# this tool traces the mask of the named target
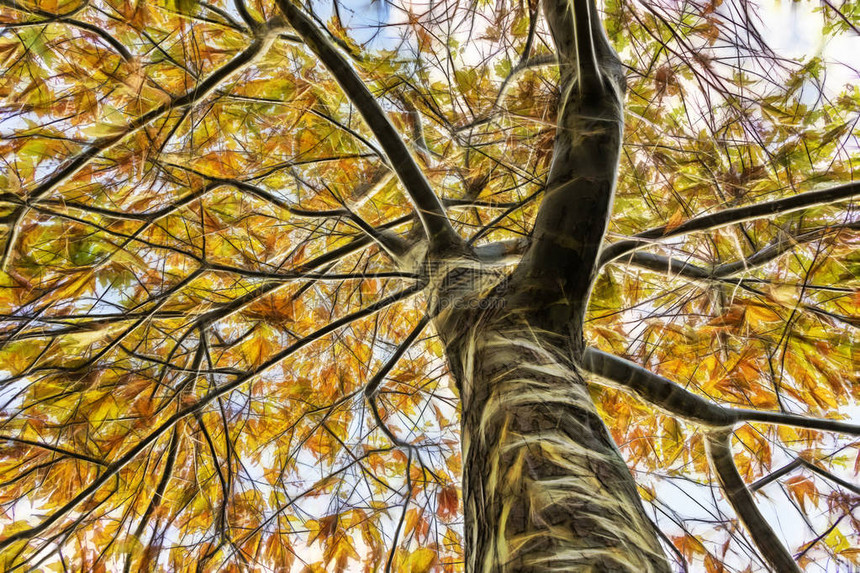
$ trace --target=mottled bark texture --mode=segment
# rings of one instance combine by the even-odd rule
[[[630,473],[594,405],[585,384],[569,354],[568,345],[552,333],[536,330],[521,315],[508,313],[504,308],[492,308],[482,311],[461,336],[449,342],[448,349],[460,386],[462,404],[463,482],[466,569],[469,573],[568,571],[644,572],[670,571],[652,525],[645,514]]]

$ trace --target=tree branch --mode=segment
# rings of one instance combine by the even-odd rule
[[[819,467],[812,462],[802,457],[797,457],[791,462],[761,478],[749,486],[749,489],[754,492],[762,488],[783,476],[790,473],[799,467],[803,467],[827,480],[831,481],[857,495],[860,495],[860,487],[838,477],[830,472]]]
[[[252,30],[256,29],[260,24],[250,13],[244,1],[245,0],[234,0],[233,2],[234,6],[242,19]]]
[[[727,429],[708,433],[705,440],[708,457],[728,500],[741,520],[750,532],[752,540],[773,570],[779,573],[800,573],[801,570],[759,511],[751,494],[737,470],[732,457],[730,440],[732,432]]]
[[[460,246],[463,242],[452,226],[441,202],[400,136],[365,84],[343,56],[303,11],[289,0],[278,0],[277,3],[287,20],[329,71],[362,116],[384,151],[415,207],[433,249],[444,250]]]
[[[31,446],[50,451],[72,458],[77,459],[101,466],[106,466],[108,463],[90,456],[55,446],[31,440],[4,435],[0,435],[0,440],[7,440],[13,442]]]
[[[722,407],[692,393],[673,382],[625,359],[589,347],[584,350],[581,366],[584,370],[609,382],[611,386],[634,393],[646,401],[674,416],[713,428],[726,428],[741,422],[758,422],[809,429],[838,432],[860,437],[860,425],[822,418],[812,418],[786,413]]]
[[[583,353],[581,365],[584,370],[609,382],[611,386],[634,394],[674,416],[713,428],[730,427],[739,420],[732,412],[697,395],[692,393],[669,380],[653,373],[634,363],[588,346]]]
[[[602,249],[598,265],[602,266],[635,250],[666,239],[698,231],[705,231],[765,216],[784,214],[799,210],[843,201],[860,195],[860,182],[853,182],[844,185],[836,186],[826,189],[801,193],[787,198],[719,211],[714,213],[696,217],[670,229],[665,226],[655,228],[639,233],[632,238],[607,245]]]
[[[381,383],[415,341],[432,318],[425,315],[401,343],[392,355],[367,383],[364,388],[364,395],[368,402],[372,415],[382,431],[396,446],[401,447],[411,448],[412,446],[395,436],[380,415],[378,409],[376,400]]]
[[[557,51],[560,75],[561,107],[558,119],[551,164],[545,187],[545,193],[534,226],[531,244],[511,279],[512,307],[526,310],[537,327],[554,332],[576,332],[584,319],[585,305],[594,275],[595,264],[607,226],[613,198],[623,131],[625,78],[622,66],[604,31],[594,0],[545,0],[542,4]]]
[[[730,278],[740,273],[752,270],[770,262],[797,246],[848,230],[855,231],[860,230],[860,220],[837,225],[814,228],[795,235],[780,234],[774,241],[748,256],[730,262],[718,264],[709,269],[687,262],[656,254],[634,251],[627,260],[628,264],[655,271],[684,276],[696,280],[717,280]]]
[[[111,149],[126,138],[172,110],[193,104],[205,98],[222,82],[238,71],[250,64],[270,45],[280,28],[278,20],[272,20],[265,33],[256,38],[251,45],[186,93],[167,102],[133,120],[118,133],[98,139],[78,154],[66,161],[49,177],[27,193],[26,204],[15,209],[9,233],[0,260],[0,271],[5,269],[17,238],[17,229],[21,222],[29,211],[29,205],[40,201],[77,173],[100,154]]]
[[[149,520],[156,509],[161,503],[168,483],[172,475],[178,451],[178,446],[181,438],[176,427],[174,427],[167,451],[167,455],[161,477],[156,487],[156,489],[150,501],[141,517],[134,534],[137,539],[141,539]],[[132,558],[131,546],[126,555],[126,559],[124,571],[127,573],[129,571]]]
[[[144,322],[152,318],[166,302],[168,297],[208,269],[205,265],[201,265],[188,276],[162,293],[156,295],[128,310],[127,318],[135,318],[134,322],[94,356],[79,364],[71,366],[28,369],[21,373],[5,379],[3,382],[8,384],[24,376],[38,372],[53,371],[79,371],[89,367],[111,349],[121,344],[122,340]],[[207,326],[236,312],[257,299],[282,287],[283,282],[271,282],[259,286],[253,290],[217,308],[194,317],[191,328]],[[308,278],[316,281],[318,275],[310,273],[315,269],[335,262],[371,243],[369,237],[359,237],[342,246],[321,255],[297,267],[294,271],[299,274],[295,278]],[[151,303],[155,305],[143,314],[135,314],[138,309]]]
[[[247,32],[250,28],[236,21],[227,11],[222,9],[207,2],[201,1],[198,3],[205,9],[221,17],[231,27],[242,32]]]
[[[401,531],[406,518],[408,507],[412,497],[412,484],[411,477],[412,455],[411,448],[408,452],[407,462],[405,470],[406,484],[406,492],[403,498],[403,503],[400,517],[397,523],[394,534],[390,551],[386,561],[384,573],[391,573],[394,559]]]
[[[376,228],[366,222],[347,205],[342,208],[323,211],[314,211],[292,206],[266,190],[241,180],[212,177],[193,169],[178,165],[170,165],[193,173],[208,180],[209,184],[199,191],[191,194],[180,201],[184,205],[191,202],[196,196],[200,196],[222,185],[228,185],[257,197],[297,217],[344,217],[353,222],[357,228],[378,244],[396,261],[407,251],[408,245],[399,237],[383,228]],[[176,210],[176,203],[160,210],[158,216],[163,216],[162,212]],[[365,186],[360,184],[357,191],[363,191]]]
[[[199,411],[218,397],[229,393],[252,380],[307,345],[355,321],[369,316],[395,303],[415,294],[424,288],[423,285],[416,285],[393,294],[364,308],[338,319],[311,333],[269,358],[253,371],[219,387],[214,388],[195,402],[179,410],[138,442],[117,460],[106,467],[103,473],[64,505],[58,508],[36,525],[17,532],[0,541],[0,552],[20,540],[29,539],[42,533],[73,510],[106,483],[137,456],[173,427],[180,420]]]
[[[629,255],[627,263],[641,268],[676,276],[682,276],[702,283],[723,282],[737,285],[740,289],[767,299],[767,294],[749,285],[750,279],[735,279],[719,276],[717,272],[725,274],[734,274],[744,269],[743,265],[732,263],[720,266],[711,271],[687,262],[656,254],[640,252],[634,252]],[[838,321],[855,328],[860,328],[860,319],[834,313],[808,303],[797,301],[794,306],[807,312]],[[828,286],[824,288],[832,288]]]
[[[732,277],[739,273],[762,266],[775,259],[799,245],[820,239],[832,234],[837,234],[845,230],[860,231],[860,220],[842,224],[811,229],[794,236],[785,234],[781,234],[772,242],[751,255],[728,263],[723,263],[715,266],[711,272],[716,278]]]
[[[505,77],[500,86],[493,105],[487,113],[481,117],[467,124],[453,128],[457,134],[490,122],[499,111],[501,102],[502,102],[512,81],[520,74],[530,69],[556,64],[558,58],[553,54],[543,54],[526,59],[523,59],[515,66],[511,70],[509,74]]]
[[[106,31],[90,23],[75,19],[71,16],[87,7],[88,2],[84,2],[78,7],[64,14],[57,14],[35,8],[26,8],[16,1],[8,0],[0,0],[0,5],[26,14],[42,17],[45,20],[13,23],[9,22],[2,25],[6,28],[16,28],[49,25],[54,23],[65,24],[96,34],[116,50],[119,55],[126,61],[130,61],[133,57],[126,47]]]

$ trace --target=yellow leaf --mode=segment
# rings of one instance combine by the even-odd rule
[[[705,566],[707,573],[723,573],[725,569],[722,563],[713,555],[709,553],[705,559]]]
[[[782,321],[782,317],[776,312],[769,307],[757,304],[749,304],[746,308],[746,318],[751,323],[770,323]]]
[[[849,547],[839,552],[840,555],[845,557],[855,564],[860,565],[860,548],[853,548]]]
[[[771,298],[778,303],[791,307],[797,303],[797,290],[794,286],[788,285],[773,285],[768,289]]]
[[[436,552],[428,548],[420,548],[409,555],[404,564],[403,571],[410,573],[427,573],[434,564],[437,558]]]
[[[90,422],[96,427],[101,426],[106,420],[116,418],[119,413],[119,407],[112,395],[108,394],[97,401],[90,413]]]
[[[838,529],[834,528],[825,538],[825,543],[837,553],[843,552],[851,547],[851,543],[846,538]]]
[[[646,485],[637,484],[637,489],[641,497],[645,500],[650,502],[657,498],[656,496],[654,488]]]
[[[57,300],[78,295],[85,287],[89,285],[93,277],[93,273],[92,269],[87,269],[86,271],[78,274],[78,276],[56,289],[52,292],[52,296]]]

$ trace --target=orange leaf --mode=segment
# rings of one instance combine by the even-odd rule
[[[811,478],[804,476],[796,476],[786,480],[790,492],[800,504],[803,511],[806,511],[806,498],[810,499],[816,506],[815,499],[817,496],[817,490]]]
[[[456,488],[453,486],[444,486],[438,493],[437,498],[438,500],[437,515],[445,521],[449,521],[456,516],[459,504],[458,494]]]
[[[679,207],[670,217],[668,221],[664,227],[664,235],[669,233],[678,227],[683,223],[685,219],[683,211]]]

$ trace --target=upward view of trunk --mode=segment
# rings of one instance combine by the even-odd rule
[[[501,311],[488,313],[448,348],[461,387],[466,570],[472,573],[498,571],[590,571],[637,572],[670,571],[652,525],[644,513],[632,476],[595,408],[582,378],[563,345],[557,346],[551,333],[535,331],[526,321]]]
[[[471,573],[527,571],[670,571],[654,527],[645,514],[632,477],[592,401],[578,367],[583,348],[583,320],[599,252],[611,208],[623,128],[624,77],[617,56],[607,40],[593,0],[546,0],[542,5],[556,44],[560,78],[561,107],[546,191],[528,249],[512,276],[475,305],[460,300],[437,320],[437,329],[445,342],[461,393],[466,570]],[[479,272],[472,288],[484,293]]]

